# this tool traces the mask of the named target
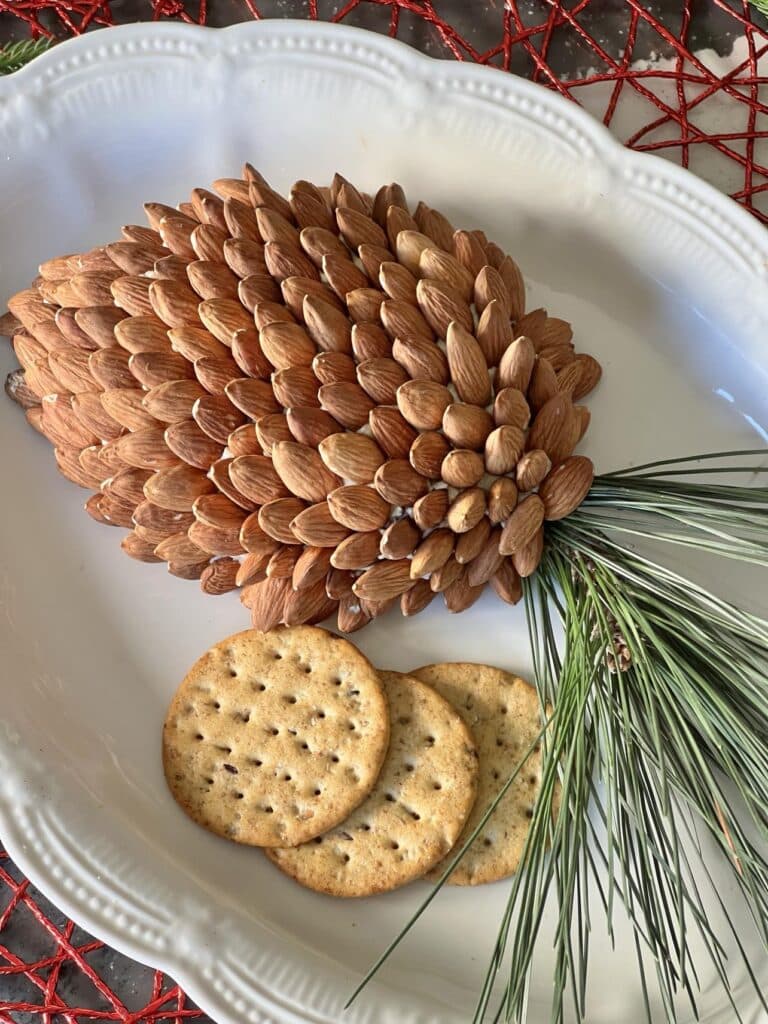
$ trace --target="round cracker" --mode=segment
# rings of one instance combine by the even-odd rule
[[[313,841],[293,849],[271,849],[266,854],[287,874],[310,889],[341,897],[360,897],[391,890],[419,877],[441,860],[454,844],[475,801],[478,772],[477,752],[470,733],[459,715],[434,690],[411,677],[393,672],[380,672],[390,708],[391,732],[390,747],[377,784],[365,802],[341,825]]]
[[[388,705],[379,677],[370,662],[348,641],[317,627],[300,626],[263,633],[253,630],[238,633],[212,647],[192,667],[171,702],[163,730],[163,759],[166,778],[173,796],[190,817],[214,833],[251,846],[284,846],[302,843],[338,824],[366,798],[376,782],[389,742]]]
[[[523,679],[495,667],[468,663],[430,664],[413,672],[413,676],[433,687],[455,708],[471,731],[478,749],[480,769],[477,800],[451,855],[455,855],[476,828],[490,804],[536,739],[542,728],[540,705],[536,690]],[[541,785],[541,750],[536,748],[474,842],[448,879],[453,885],[473,885],[500,880],[514,873],[519,865],[533,810]],[[449,857],[429,874],[432,880],[438,880],[451,861]]]

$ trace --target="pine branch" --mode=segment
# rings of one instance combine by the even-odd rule
[[[0,49],[0,76],[15,72],[51,47],[53,40],[45,38],[41,38],[34,40],[25,40],[9,44]]]
[[[768,0],[750,0],[753,6],[761,13],[768,18]]]

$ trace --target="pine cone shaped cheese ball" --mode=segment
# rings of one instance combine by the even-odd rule
[[[124,226],[121,240],[89,252],[48,260],[31,286],[13,297],[0,328],[10,335],[21,369],[11,374],[5,389],[25,408],[28,421],[50,440],[61,473],[92,493],[84,507],[95,520],[127,529],[121,547],[138,561],[166,562],[172,575],[199,580],[205,593],[221,594],[240,586],[255,627],[318,622],[337,612],[340,629],[354,631],[397,601],[406,616],[421,610],[439,593],[452,612],[471,606],[487,584],[507,603],[520,599],[520,578],[535,572],[543,549],[543,523],[569,514],[586,496],[593,478],[590,460],[573,454],[590,421],[581,401],[601,377],[597,360],[575,352],[570,325],[540,309],[526,312],[524,281],[517,264],[480,231],[456,230],[442,214],[420,202],[412,212],[399,185],[384,185],[372,199],[337,174],[329,190],[299,180],[284,199],[248,164],[241,179],[220,179],[175,208],[151,202],[145,206],[149,226]]]

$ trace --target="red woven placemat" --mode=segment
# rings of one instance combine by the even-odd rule
[[[523,74],[585,105],[604,120],[632,149],[659,152],[707,176],[763,221],[768,223],[768,168],[761,162],[760,147],[768,148],[768,106],[760,96],[768,81],[760,67],[768,68],[768,34],[765,21],[743,0],[711,0],[641,3],[637,0],[475,0],[302,0],[293,4],[271,0],[0,0],[0,38],[46,35],[63,36],[122,21],[171,18],[216,25],[273,15],[315,18],[358,25],[386,32],[435,55],[482,63]],[[78,929],[29,885],[0,847],[0,1024],[118,1021],[127,1024],[152,1024],[201,1016],[175,984],[158,971],[126,968],[127,961]],[[700,55],[696,47],[713,45],[725,54],[737,39],[736,57],[722,62],[713,51]]]

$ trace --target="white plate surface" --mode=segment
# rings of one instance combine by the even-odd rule
[[[366,188],[394,179],[462,225],[481,227],[517,256],[530,286],[531,303],[574,321],[578,346],[599,356],[607,374],[593,401],[589,452],[604,471],[643,458],[759,444],[768,421],[768,235],[732,203],[676,167],[622,150],[599,125],[552,93],[498,72],[431,60],[386,39],[340,27],[271,21],[216,32],[177,25],[138,25],[96,33],[63,45],[0,85],[0,301],[26,284],[43,258],[113,239],[123,222],[136,222],[144,200],[180,201],[191,187],[237,171],[248,158],[281,188],[300,177],[327,182],[337,169]],[[96,526],[82,511],[82,493],[57,475],[48,443],[29,430],[15,406],[3,400],[0,556],[0,835],[25,872],[74,917],[118,947],[173,974],[219,1022],[450,1024],[468,1019],[505,900],[506,885],[444,892],[376,983],[345,1017],[340,1008],[356,981],[428,890],[420,883],[376,900],[343,903],[305,892],[280,875],[258,852],[218,840],[187,821],[162,783],[158,737],[166,703],[189,664],[208,644],[247,624],[236,596],[204,598],[196,587],[122,556],[118,532]],[[409,622],[393,614],[357,635],[363,649],[379,663],[401,670],[429,660],[474,659],[530,671],[522,614],[488,598],[457,619],[435,606]],[[629,934],[622,927],[613,953],[595,907],[589,1024],[644,1020]],[[548,1021],[550,946],[546,934],[537,951],[530,1021]],[[699,1006],[711,1024],[729,1024],[734,1015],[706,973]],[[735,960],[732,989],[749,1022],[763,1019]],[[723,871],[714,878],[729,900],[733,887]],[[768,965],[756,954],[763,984],[768,987]],[[2,350],[2,373],[13,365],[11,351]],[[759,608],[759,588],[741,596]],[[742,941],[758,949],[746,922]]]

